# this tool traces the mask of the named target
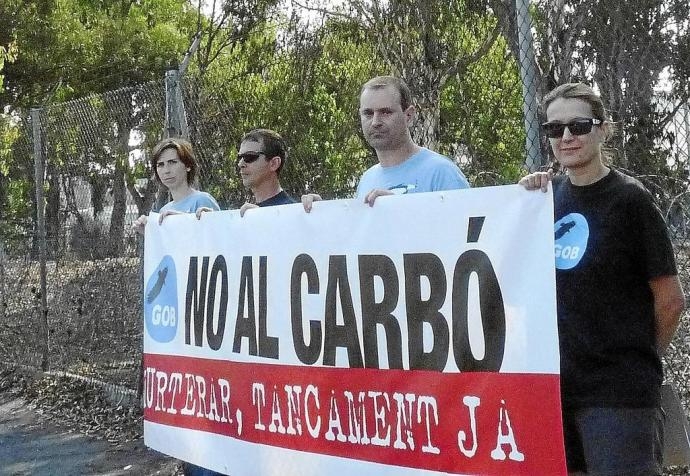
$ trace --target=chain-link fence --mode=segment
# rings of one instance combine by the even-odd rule
[[[31,167],[25,167],[29,186],[26,195],[36,218],[36,200],[43,200],[42,214],[37,219],[14,223],[3,222],[3,244],[5,253],[0,255],[2,318],[1,344],[3,361],[69,373],[101,381],[121,396],[129,396],[137,389],[143,327],[140,317],[139,241],[130,230],[132,220],[150,210],[156,189],[150,179],[145,160],[152,145],[162,137],[165,114],[165,91],[162,80],[34,110],[21,123],[21,134],[12,151]],[[32,175],[43,177],[42,187],[36,192]]]
[[[456,159],[475,186],[512,183],[526,171],[549,163],[548,143],[540,130],[539,99],[557,84],[582,80],[598,89],[618,129],[611,143],[614,164],[641,179],[656,198],[667,221],[677,253],[678,267],[687,293],[690,288],[690,193],[688,175],[690,144],[690,38],[687,0],[616,2],[568,0],[508,1],[495,0],[434,2],[397,0],[382,4],[351,0],[337,16],[320,11],[322,22],[301,35],[284,33],[295,42],[288,48],[271,44],[258,50],[237,47],[214,73],[190,70],[182,80],[174,77],[42,108],[13,119],[12,151],[18,170],[13,182],[0,175],[0,207],[6,211],[0,224],[0,360],[85,375],[132,391],[137,389],[142,337],[140,260],[141,244],[129,227],[134,218],[149,211],[157,198],[147,161],[152,145],[169,132],[188,135],[200,160],[200,187],[214,195],[224,208],[235,208],[249,198],[237,176],[234,164],[239,140],[248,129],[261,126],[277,130],[286,137],[291,153],[282,176],[283,187],[295,196],[315,190],[327,197],[349,197],[362,171],[376,159],[362,140],[356,120],[360,84],[376,74],[394,73],[411,84],[420,111],[414,138]],[[674,383],[690,415],[690,317],[687,312],[665,360],[667,379]],[[37,164],[43,192],[42,219],[37,219],[35,177]],[[45,235],[45,249],[42,254],[38,239]],[[45,286],[41,285],[41,268],[45,268]],[[45,320],[45,335],[36,329]]]

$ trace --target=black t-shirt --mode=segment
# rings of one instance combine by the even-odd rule
[[[653,297],[648,281],[655,277],[677,274],[673,251],[665,223],[650,194],[639,181],[612,169],[606,177],[591,185],[575,187],[566,176],[554,178],[556,268],[558,321],[561,356],[561,378],[563,406],[567,408],[588,407],[652,407],[659,405],[659,390],[662,380],[662,368],[656,347],[655,317]]]
[[[279,193],[257,204],[259,207],[274,206],[295,203],[295,200],[284,191],[282,189]]]

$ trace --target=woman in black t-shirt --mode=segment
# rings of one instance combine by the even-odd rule
[[[684,307],[684,296],[678,279],[672,247],[664,221],[651,196],[640,182],[619,172],[607,165],[602,148],[612,129],[599,96],[589,87],[579,82],[558,86],[544,98],[542,105],[546,118],[543,128],[556,160],[566,171],[566,175],[553,178],[558,321],[561,357],[561,385],[565,447],[569,472],[616,475],[661,474],[663,414],[660,408],[661,365],[660,358],[673,337]],[[551,172],[539,172],[524,177],[519,183],[529,189],[548,190]]]

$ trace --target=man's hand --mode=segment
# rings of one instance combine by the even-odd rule
[[[530,174],[522,178],[518,183],[518,184],[522,186],[528,190],[532,190],[541,189],[543,193],[548,191],[548,182],[552,180],[553,174],[551,169],[547,172],[538,172]]]
[[[198,207],[195,213],[197,220],[200,220],[203,213],[209,212],[213,212],[214,211],[212,208],[208,207]]]
[[[390,190],[382,189],[372,189],[365,197],[364,202],[372,208],[377,197],[387,195],[392,195],[395,193]]]
[[[240,216],[243,217],[246,211],[250,209],[259,208],[259,206],[255,204],[249,203],[247,202],[242,205],[239,211],[240,211]]]
[[[311,194],[306,194],[302,195],[301,199],[305,212],[309,213],[311,211],[313,204],[313,202],[322,200],[322,198],[319,194],[309,193]]]
[[[173,215],[181,215],[186,213],[184,212],[179,211],[175,210],[169,209],[162,212],[159,216],[159,225],[162,224],[163,220],[168,216]]]
[[[142,215],[136,219],[131,225],[133,230],[142,235],[144,234],[147,221],[147,217],[146,215]]]

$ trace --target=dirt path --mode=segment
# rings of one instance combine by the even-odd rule
[[[175,461],[144,447],[142,440],[119,445],[112,445],[105,441],[63,430],[39,415],[20,398],[0,393],[0,475],[16,476],[71,475],[106,475],[110,476],[123,475],[174,475],[176,468]]]

